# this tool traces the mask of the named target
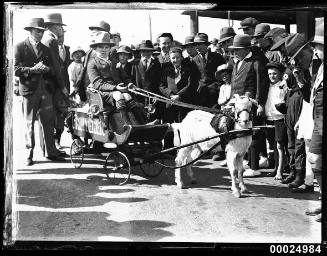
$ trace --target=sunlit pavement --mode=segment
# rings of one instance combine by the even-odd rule
[[[19,107],[17,101],[14,111],[14,175],[16,187],[16,194],[13,207],[16,215],[14,239],[18,240],[83,241],[106,241],[215,242],[290,242],[317,243],[321,241],[321,230],[320,223],[315,222],[313,217],[304,215],[305,209],[319,206],[317,184],[314,194],[292,194],[286,186],[268,177],[244,178],[251,193],[241,198],[234,198],[230,190],[231,181],[227,169],[219,167],[219,162],[210,160],[200,160],[193,169],[199,183],[191,185],[188,178],[184,175],[186,183],[190,185],[188,189],[178,189],[174,183],[174,170],[164,169],[160,176],[150,179],[144,176],[139,167],[134,167],[129,182],[121,186],[112,185],[106,176],[103,167],[103,157],[89,156],[80,170],[73,168],[68,157],[65,163],[52,163],[42,157],[37,142],[35,164],[29,167],[24,167],[22,126],[20,122]],[[71,141],[70,135],[65,132],[62,144],[68,154]]]

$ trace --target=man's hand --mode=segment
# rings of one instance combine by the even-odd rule
[[[264,108],[260,105],[258,105],[257,112],[257,116],[263,116],[264,114]]]
[[[65,86],[62,90],[62,92],[67,98],[69,95],[68,91],[66,87]]]
[[[173,95],[169,97],[171,98],[170,99],[173,101],[179,101],[180,97],[179,95]]]
[[[301,89],[303,87],[306,81],[305,82],[304,75],[304,71],[301,69],[294,68],[293,71],[292,71],[297,83]]]
[[[127,86],[124,85],[124,83],[121,83],[117,85],[116,88],[118,90],[123,93],[126,92],[128,92]]]

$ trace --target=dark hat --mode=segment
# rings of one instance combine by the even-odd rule
[[[271,48],[270,51],[275,51],[279,49],[283,44],[285,44],[286,39],[291,35],[289,35],[285,37],[281,37]]]
[[[260,24],[256,25],[255,30],[253,37],[262,37],[270,31],[270,27],[269,24],[265,23],[258,23]]]
[[[70,51],[70,59],[73,59],[73,55],[75,52],[79,52],[78,51],[83,53],[83,56],[86,54],[84,50],[79,46],[75,46],[77,47],[72,47]]]
[[[155,50],[151,41],[152,40],[143,40],[139,45],[138,51],[139,50],[148,50],[153,51]]]
[[[272,62],[267,63],[266,66],[267,69],[271,68],[275,68],[282,72],[286,71],[285,70],[285,68],[283,64],[279,62],[272,61]]]
[[[118,35],[120,38],[120,33],[117,31],[112,31],[111,34],[111,36]]]
[[[50,13],[49,15],[48,13],[44,20],[45,25],[49,25],[53,24],[65,26],[67,25],[63,24],[62,19],[62,15],[59,13]]]
[[[159,46],[155,46],[154,49],[153,55],[154,54],[160,54],[161,52],[161,48]]]
[[[218,67],[216,73],[215,71],[215,76],[217,80],[221,80],[221,76],[220,78],[221,73],[223,73],[225,71],[232,73],[233,69],[233,66],[229,63],[225,64],[223,64],[219,66]]]
[[[117,54],[121,53],[132,54],[132,51],[130,47],[125,45],[123,45],[119,47],[117,51]]]
[[[271,39],[273,43],[273,44],[277,43],[280,39],[285,38],[289,35],[285,29],[278,27],[272,29],[266,34],[265,34],[264,38],[267,39]]]
[[[255,28],[258,23],[259,25],[259,23],[255,18],[249,17],[247,18],[246,18],[243,20],[242,20],[240,24],[242,26],[238,29],[243,29],[248,27],[252,27]]]
[[[194,43],[194,36],[190,35],[191,36],[187,36],[185,39],[185,43],[183,44],[184,48],[185,46],[190,45]]]
[[[208,35],[204,33],[198,33],[194,38],[194,39],[193,43],[196,44],[202,44],[200,43],[208,44],[209,46],[210,42],[208,42]]]
[[[218,43],[218,39],[216,38],[212,38],[214,39],[210,42],[213,44],[217,44]]]
[[[45,28],[44,19],[42,18],[34,18],[30,19],[27,26],[23,28],[26,30],[29,30],[34,28],[35,29],[45,30]]]
[[[312,43],[315,43],[324,44],[324,24],[323,22],[321,23],[317,25],[316,24],[315,31],[315,35],[313,40]]]
[[[99,31],[101,32],[96,33],[92,38],[91,42],[90,47],[93,47],[99,45],[103,45],[103,44],[112,46],[116,45],[110,40],[110,35],[109,33],[104,31]]]
[[[159,33],[158,38],[163,37],[168,37],[172,40],[170,41],[173,41],[173,37],[171,33],[170,33],[165,32],[160,34]]]
[[[233,49],[238,49],[247,48],[251,47],[251,36],[250,36],[246,34],[237,34],[234,38],[233,45],[228,47],[228,48]]]
[[[97,30],[108,32],[108,33],[110,32],[110,28],[111,28],[109,24],[107,22],[103,21],[100,21],[96,23],[91,26],[89,26],[89,27],[90,30],[95,29],[99,29]]]
[[[218,43],[221,43],[235,36],[236,34],[233,28],[231,27],[223,27],[222,29],[221,27],[219,39]]]
[[[296,33],[287,37],[285,41],[285,46],[286,52],[288,57],[290,57],[289,61],[290,61],[296,57],[299,52],[310,42],[306,40],[305,41],[305,37],[303,33]]]

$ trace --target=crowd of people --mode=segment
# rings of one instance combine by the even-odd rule
[[[60,139],[64,129],[64,115],[60,105],[64,97],[70,97],[80,104],[86,100],[85,90],[89,87],[100,91],[104,104],[115,108],[120,114],[123,124],[132,124],[129,113],[132,112],[138,124],[180,122],[191,109],[178,106],[169,103],[155,102],[155,111],[148,119],[141,106],[148,104],[147,98],[133,95],[128,89],[130,85],[161,95],[175,102],[181,102],[209,108],[224,109],[234,94],[246,95],[258,101],[258,106],[252,107],[252,125],[274,125],[274,129],[269,129],[255,134],[244,164],[245,169],[244,177],[261,176],[263,169],[274,168],[268,175],[288,186],[293,193],[314,193],[314,174],[321,187],[322,153],[322,118],[324,38],[323,22],[317,25],[313,40],[307,40],[304,34],[299,33],[289,34],[285,29],[278,27],[271,29],[269,24],[262,23],[251,17],[245,19],[241,22],[240,33],[236,33],[232,27],[221,27],[218,39],[209,40],[207,34],[203,33],[187,36],[183,45],[176,45],[172,33],[166,32],[159,34],[156,43],[146,39],[135,45],[120,45],[121,38],[119,32],[110,32],[110,25],[104,20],[90,26],[90,49],[64,46],[64,24],[60,13],[51,13],[44,18],[32,18],[25,28],[30,33],[27,39],[15,46],[15,76],[19,79],[17,93],[23,97],[23,113],[26,124],[26,165],[33,165],[34,137],[34,121],[39,118],[41,139],[45,157],[52,161],[64,161],[65,152],[61,150]],[[212,156],[214,160],[224,160],[224,151],[216,153]],[[310,215],[320,214],[322,208],[306,212]],[[172,142],[171,138],[166,138],[165,147],[170,147]],[[220,165],[226,165],[225,160]]]

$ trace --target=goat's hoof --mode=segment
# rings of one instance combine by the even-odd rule
[[[185,189],[186,188],[184,184],[180,182],[176,182],[177,186],[176,184],[177,188],[181,189]]]
[[[195,180],[191,180],[191,184],[197,184],[197,181]]]
[[[242,186],[241,188],[240,186],[241,193],[245,193],[246,194],[251,192],[244,186]]]
[[[240,191],[236,190],[238,191],[234,191],[231,193],[235,196],[233,197],[240,198],[241,196],[241,195]]]

